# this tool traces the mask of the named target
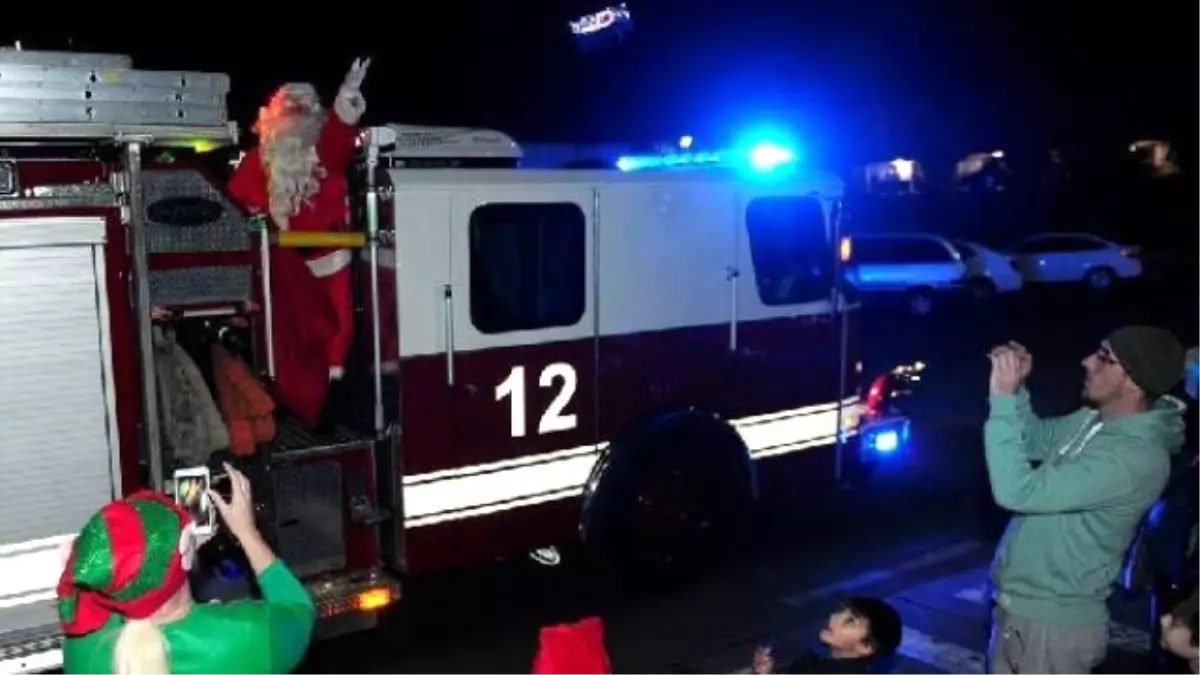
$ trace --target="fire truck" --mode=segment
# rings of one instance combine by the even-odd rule
[[[518,143],[496,131],[386,125],[363,129],[351,183],[353,232],[274,232],[236,207],[225,192],[228,162],[212,161],[240,140],[224,105],[230,82],[223,74],[139,71],[122,55],[0,50],[0,424],[0,672],[52,669],[62,662],[53,600],[65,545],[100,505],[142,488],[168,489],[172,472],[189,462],[165,442],[161,339],[191,354],[199,370],[213,344],[239,357],[268,385],[275,368],[271,247],[352,248],[358,327],[335,425],[314,430],[276,409],[273,438],[234,462],[252,477],[263,532],[315,596],[321,636],[368,628],[400,597],[398,580],[576,541],[615,564],[649,568],[702,556],[754,515],[761,493],[775,485],[795,491],[846,483],[907,440],[907,421],[888,408],[893,376],[862,373],[857,306],[842,288],[841,266],[853,252],[840,220],[842,184],[836,177],[756,146],[692,157],[622,160],[621,170],[522,170]],[[236,581],[221,563],[211,577]]]

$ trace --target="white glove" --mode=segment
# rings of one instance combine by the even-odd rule
[[[345,77],[334,102],[334,111],[342,121],[349,125],[356,125],[366,111],[366,103],[361,91],[361,85],[365,78],[371,59],[356,59]]]

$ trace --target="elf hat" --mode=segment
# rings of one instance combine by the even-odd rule
[[[532,666],[532,675],[553,675],[578,674],[607,675],[613,673],[605,645],[603,621],[597,617],[589,617],[575,623],[546,626],[540,630],[539,647]]]
[[[193,537],[183,535],[190,529],[190,515],[161,494],[146,491],[108,504],[89,520],[72,544],[71,552],[57,588],[59,617],[64,633],[69,636],[85,635],[103,627],[113,614],[132,619],[148,618],[187,583],[184,558],[191,553],[185,550]]]

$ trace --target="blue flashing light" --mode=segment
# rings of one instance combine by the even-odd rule
[[[790,143],[775,139],[769,140],[763,139],[748,143],[741,143],[733,147],[714,151],[690,151],[694,144],[694,137],[685,135],[679,139],[680,152],[648,155],[632,155],[619,157],[615,167],[624,172],[655,170],[712,167],[718,166],[749,171],[756,174],[771,175],[794,166],[798,161],[798,153]]]
[[[765,141],[754,144],[750,149],[748,155],[751,168],[760,172],[770,172],[782,166],[795,161],[795,152],[775,142]]]
[[[616,163],[616,167],[625,172],[667,169],[698,166],[714,166],[720,164],[722,159],[722,153],[714,152],[683,152],[657,155],[646,155],[624,156],[619,158]]]
[[[908,443],[910,427],[908,418],[894,418],[874,423],[863,430],[861,441],[864,449],[870,453],[877,455],[890,455],[901,449]]]
[[[878,452],[885,453],[889,453],[897,449],[899,445],[899,436],[897,431],[893,430],[886,430],[874,436],[874,449]]]

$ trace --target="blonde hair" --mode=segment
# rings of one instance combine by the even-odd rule
[[[169,649],[165,637],[158,625],[149,619],[126,620],[119,633],[113,651],[113,672],[119,675],[143,675],[164,674],[169,672]]]

